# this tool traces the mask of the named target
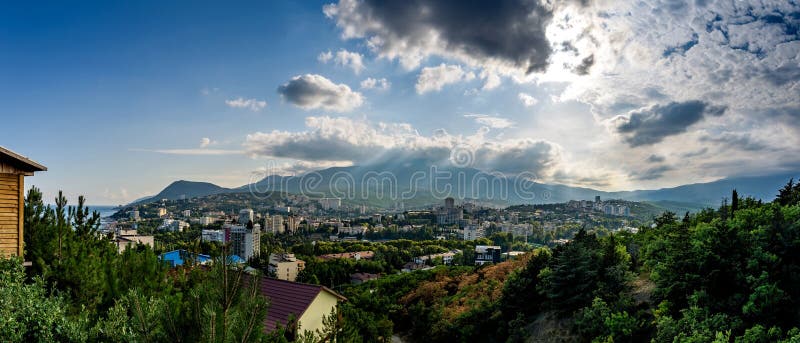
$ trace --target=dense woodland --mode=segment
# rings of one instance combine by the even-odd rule
[[[100,218],[84,209],[82,197],[73,208],[60,195],[53,208],[44,205],[39,190],[32,189],[25,200],[26,259],[34,265],[24,269],[19,260],[0,260],[0,337],[4,341],[176,341],[243,342],[318,341],[322,336],[337,342],[389,342],[393,334],[411,342],[512,342],[541,341],[614,342],[800,342],[800,186],[790,181],[770,203],[740,197],[735,193],[719,207],[681,216],[668,212],[654,218],[654,225],[641,227],[638,233],[602,234],[581,229],[568,244],[539,248],[517,259],[490,266],[476,267],[469,265],[470,256],[460,256],[464,264],[398,274],[397,269],[412,256],[455,249],[467,250],[474,242],[400,240],[381,243],[314,243],[266,235],[263,248],[268,251],[288,250],[310,261],[301,278],[306,282],[333,285],[348,298],[318,337],[295,337],[290,329],[263,335],[261,321],[269,309],[268,301],[251,290],[255,279],[243,277],[241,270],[218,263],[211,267],[168,270],[150,249],[142,246],[119,255],[114,245],[96,233]],[[375,261],[316,261],[313,256],[327,252],[376,250]],[[384,277],[356,286],[347,286],[344,277],[355,271],[381,272]],[[263,259],[251,263],[262,269]]]

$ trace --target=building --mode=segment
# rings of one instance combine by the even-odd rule
[[[300,220],[297,218],[293,216],[288,216],[285,221],[286,231],[290,233],[295,233],[298,229]]]
[[[225,243],[225,231],[221,230],[215,230],[203,229],[201,235],[202,241],[207,242],[214,242]]]
[[[185,229],[189,228],[190,224],[186,222],[181,220],[169,219],[165,219],[162,223],[158,228],[158,230],[164,231],[177,232],[181,232]]]
[[[485,237],[485,232],[483,228],[475,226],[470,225],[466,227],[465,227],[463,231],[463,239],[466,241],[470,241],[481,238]]]
[[[265,332],[270,332],[279,327],[288,327],[290,317],[294,317],[302,332],[297,332],[296,338],[306,332],[324,331],[324,317],[329,316],[336,308],[339,301],[345,301],[345,298],[327,287],[287,281],[270,278],[261,278],[259,288],[261,294],[270,300],[270,305],[265,322],[264,328]]]
[[[320,198],[319,201],[320,205],[323,210],[334,211],[338,210],[341,206],[341,199],[339,198]]]
[[[436,223],[439,225],[449,225],[460,224],[463,220],[463,209],[460,207],[456,207],[454,199],[451,197],[445,198],[445,206],[436,208],[435,211]]]
[[[119,253],[122,253],[126,249],[130,247],[134,247],[138,244],[148,245],[150,248],[154,248],[154,236],[150,235],[138,235],[137,230],[119,230],[117,234],[114,239],[114,243],[116,244]]]
[[[492,263],[499,263],[501,260],[501,246],[491,246],[479,245],[475,247],[475,265],[482,265]]]
[[[4,148],[0,146],[0,258],[7,256],[23,256],[24,224],[24,199],[25,195],[24,176],[31,176],[36,172],[48,170],[44,166],[25,157]]]
[[[182,212],[182,216],[186,218],[192,217],[191,216],[191,210],[186,209],[188,210],[183,210]]]
[[[289,281],[296,281],[298,273],[305,268],[305,262],[296,258],[294,254],[283,253],[281,254],[270,254],[269,261],[269,265],[268,269],[270,273],[274,274],[277,279]]]
[[[134,210],[129,212],[129,216],[130,220],[135,221],[141,220],[140,219],[140,214],[138,210]]]
[[[162,207],[157,209],[157,216],[159,217],[163,217],[167,215],[167,209]]]
[[[260,233],[261,229],[259,224],[255,224],[252,229],[248,229],[246,225],[237,225],[227,224],[222,227],[225,231],[225,242],[231,242],[231,253],[240,257],[245,260],[248,260],[252,257],[260,256]]]
[[[241,209],[239,213],[237,222],[244,225],[252,221],[254,221],[254,211],[251,209]]]
[[[352,235],[365,235],[368,228],[366,226],[360,225],[356,225],[358,226],[341,227],[338,231],[339,234]]]
[[[284,220],[282,216],[278,215],[272,216],[266,216],[266,231],[275,234],[284,233],[285,231],[284,224]]]
[[[453,259],[455,255],[462,251],[455,249],[457,250],[453,250],[443,253],[433,254],[414,257],[414,263],[417,264],[422,265],[426,264],[428,260],[432,261],[438,258],[442,258],[442,264],[446,265],[450,265],[453,263]]]

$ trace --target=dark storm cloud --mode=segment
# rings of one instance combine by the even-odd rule
[[[705,147],[695,151],[693,151],[688,152],[681,154],[682,159],[683,158],[690,158],[700,156],[706,154],[708,151],[708,149],[709,148]]]
[[[587,75],[594,64],[595,60],[594,59],[594,55],[592,54],[583,59],[581,63],[577,66],[574,68],[573,72],[579,75]]]
[[[722,144],[724,147],[737,150],[752,151],[759,151],[771,149],[769,146],[752,138],[750,134],[746,133],[736,133],[726,132],[718,135],[706,135],[700,138],[700,141],[705,142],[710,142]]]
[[[655,180],[656,179],[661,178],[665,172],[675,169],[674,168],[666,165],[662,165],[647,169],[643,171],[633,173],[630,175],[631,179],[639,181]]]
[[[654,163],[660,163],[665,161],[665,158],[662,156],[654,154],[652,154],[647,158],[647,162]]]
[[[706,115],[719,116],[725,112],[725,107],[711,105],[702,101],[695,100],[683,102],[672,102],[665,105],[657,105],[633,111],[626,115],[621,115],[612,119],[615,132],[621,135],[626,143],[632,147],[654,144],[660,142],[666,137],[682,133],[686,131],[688,127],[702,120]]]
[[[371,0],[358,1],[352,0],[342,0],[338,4],[325,7],[325,14],[337,20],[337,25],[343,29],[345,36],[373,38],[380,43],[377,49],[381,52],[394,51],[389,54],[402,54],[419,49],[424,53],[443,54],[452,53],[466,56],[477,61],[495,59],[511,64],[525,72],[542,71],[547,67],[552,48],[544,33],[553,16],[552,9],[535,0],[463,1],[459,0],[424,1],[420,0],[393,0],[389,1]],[[430,47],[430,39],[435,39],[443,46]]]
[[[363,102],[363,98],[361,94],[350,89],[347,85],[334,83],[321,75],[309,74],[297,76],[278,88],[278,92],[284,100],[304,109],[323,109],[340,112],[348,111],[360,106]]]

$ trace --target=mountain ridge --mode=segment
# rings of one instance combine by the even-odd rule
[[[312,197],[332,196],[359,200],[365,202],[390,204],[399,201],[424,202],[450,196],[462,199],[469,198],[504,205],[556,203],[572,200],[593,200],[595,196],[635,201],[667,201],[717,206],[735,187],[741,196],[750,196],[767,201],[773,200],[775,191],[798,173],[791,173],[725,178],[714,181],[647,190],[617,191],[602,191],[584,187],[533,182],[487,173],[473,168],[445,166],[422,166],[416,162],[403,164],[338,167],[332,167],[296,176],[269,175],[256,182],[232,188],[222,187],[208,182],[180,180],[173,182],[156,195],[135,201],[130,204],[147,203],[163,199],[176,200],[182,197],[191,198],[223,193],[283,191],[289,193],[303,193]]]

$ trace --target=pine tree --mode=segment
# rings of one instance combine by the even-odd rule
[[[733,218],[735,214],[739,207],[739,198],[736,189],[733,189],[732,193],[731,212],[731,217]]]

